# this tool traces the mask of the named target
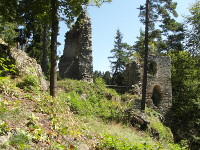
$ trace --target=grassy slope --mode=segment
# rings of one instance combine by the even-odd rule
[[[45,92],[37,91],[37,85],[34,84],[30,86],[26,84],[17,84],[19,85],[23,85],[22,89],[15,86],[19,81],[4,77],[0,77],[0,149],[61,149],[133,149],[138,150],[149,149],[182,149],[177,145],[173,143],[172,135],[169,129],[164,127],[159,121],[155,112],[149,110],[147,113],[150,123],[149,128],[145,131],[141,131],[131,126],[126,114],[126,110],[132,108],[134,104],[134,99],[139,97],[132,95],[119,95],[113,90],[105,88],[105,84],[99,79],[95,84],[91,83],[85,83],[80,81],[68,80],[59,81],[58,85],[58,95],[54,100]],[[155,136],[151,133],[157,133],[159,136]]]

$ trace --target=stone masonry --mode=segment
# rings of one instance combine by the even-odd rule
[[[166,114],[169,109],[171,108],[172,104],[172,96],[171,75],[171,71],[170,67],[171,65],[171,61],[170,57],[165,56],[151,55],[150,55],[148,59],[148,68],[147,87],[146,106],[149,107],[153,108],[162,114]],[[132,86],[135,93],[141,95],[142,87],[142,82],[143,64],[139,63],[138,64],[136,61],[131,64],[130,63],[128,74],[128,84]],[[138,102],[138,103],[140,107],[140,102]]]
[[[92,44],[91,23],[90,19],[85,12],[84,13],[80,15],[76,22],[70,31],[66,33],[66,37],[64,51],[59,63],[59,74],[61,78],[68,78],[80,80],[92,81],[93,66],[92,63]]]

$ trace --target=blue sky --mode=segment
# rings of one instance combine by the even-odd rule
[[[90,7],[88,10],[89,16],[91,17],[92,25],[92,30],[93,64],[93,70],[104,71],[111,71],[110,64],[108,58],[112,54],[109,52],[113,49],[114,43],[114,38],[116,34],[116,30],[119,29],[123,35],[123,41],[131,45],[133,45],[136,40],[136,37],[139,36],[139,31],[141,28],[144,29],[144,25],[140,23],[138,18],[139,10],[137,9],[140,5],[145,4],[145,0],[114,0],[108,4],[103,4],[100,8],[94,7]],[[179,13],[178,21],[183,21],[182,15],[189,15],[188,8],[197,0],[173,0],[178,3],[177,9],[178,15]],[[58,48],[58,55],[62,55],[64,44],[65,34],[68,30],[64,22],[60,22],[60,34],[57,40],[62,44]]]

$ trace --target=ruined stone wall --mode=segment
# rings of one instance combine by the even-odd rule
[[[91,23],[90,19],[87,15],[86,13],[83,13],[77,20],[75,24],[70,31],[66,33],[66,37],[64,51],[59,63],[59,73],[61,78],[69,78],[74,79],[91,81],[92,79],[93,70],[92,59],[92,39],[91,34],[92,36],[91,29]]]
[[[148,67],[147,84],[147,88],[146,105],[149,107],[153,108],[162,114],[164,114],[171,108],[172,104],[172,96],[171,75],[171,61],[170,57],[164,56],[150,55],[148,59]],[[143,64],[141,64],[137,62],[133,62],[128,69],[129,70],[128,85],[132,85],[134,93],[141,95],[142,91],[142,86],[143,68]],[[140,102],[137,102],[137,104],[140,108]]]
[[[164,56],[149,56],[148,63],[148,76],[147,89],[147,93],[146,102],[147,106],[151,107],[157,110],[161,113],[164,114],[171,108],[172,104],[172,94],[171,75],[171,61],[170,57]]]

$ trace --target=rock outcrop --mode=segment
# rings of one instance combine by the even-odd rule
[[[0,46],[6,47],[7,50],[9,54],[9,58],[10,56],[13,60],[14,58],[16,68],[17,68],[19,75],[22,79],[26,77],[27,76],[34,75],[38,79],[41,91],[42,90],[47,90],[48,86],[47,87],[47,83],[42,72],[41,66],[38,64],[37,64],[36,60],[30,57],[23,51],[19,49],[12,47],[8,46],[1,38],[0,40]]]
[[[92,61],[93,60],[92,55],[92,50],[91,23],[90,19],[85,12],[79,16],[79,17],[74,25],[70,31],[66,33],[66,37],[64,51],[59,63],[59,74],[61,78],[69,78],[73,79],[91,81],[92,79],[93,68]]]

